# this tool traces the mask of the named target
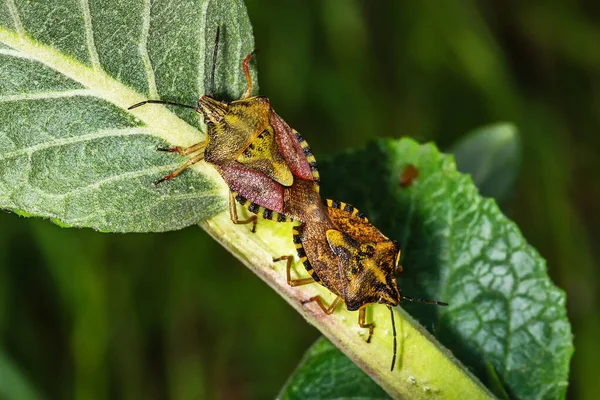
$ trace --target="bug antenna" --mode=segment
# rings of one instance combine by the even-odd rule
[[[391,314],[391,318],[393,335],[393,355],[392,360],[391,367],[390,371],[393,371],[395,366],[397,353],[397,337],[395,323],[393,310],[391,306],[388,306],[389,309]]]
[[[213,61],[211,73],[211,86],[210,97],[214,96],[215,86],[215,75],[217,58],[220,33],[220,26],[218,25],[216,30],[215,47],[214,45],[213,56]]]
[[[405,300],[411,302],[422,303],[436,305],[444,306],[448,306],[448,303],[427,299],[414,298],[407,296],[401,295],[401,300]]]
[[[147,100],[135,104],[129,107],[128,106],[128,110],[131,110],[139,107],[146,104],[163,104],[177,106],[181,107],[188,108],[198,111],[198,108],[193,106],[173,102],[158,100]]]

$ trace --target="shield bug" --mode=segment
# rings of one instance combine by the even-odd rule
[[[242,62],[242,68],[248,85],[240,99],[231,102],[221,101],[214,98],[214,78],[218,48],[220,27],[217,27],[217,34],[213,57],[213,64],[211,82],[211,95],[202,96],[196,106],[192,106],[160,100],[148,100],[132,105],[129,110],[147,104],[163,104],[179,106],[192,109],[202,114],[207,127],[206,140],[188,147],[159,148],[158,150],[177,153],[190,158],[181,167],[154,183],[157,184],[172,179],[192,165],[203,160],[213,165],[218,171],[230,188],[230,217],[235,224],[253,223],[253,232],[256,225],[256,216],[240,221],[237,215],[236,201],[255,214],[261,214],[264,218],[283,222],[292,220],[294,215],[286,211],[285,189],[291,187],[296,180],[304,180],[309,182],[318,194],[319,178],[315,159],[306,141],[272,110],[269,98],[262,96],[251,96],[253,86],[248,64],[254,52],[250,53]]]
[[[385,304],[391,312],[393,335],[393,354],[391,370],[394,369],[396,357],[396,333],[392,307],[396,306],[402,301],[419,302],[444,306],[448,304],[438,301],[414,298],[403,295],[397,286],[396,273],[402,270],[400,263],[400,248],[397,242],[386,237],[356,208],[346,203],[328,200],[326,214],[312,219],[294,228],[293,239],[300,259],[311,278],[291,279],[292,256],[286,256],[275,259],[275,261],[287,260],[287,281],[292,287],[316,282],[324,286],[337,296],[328,307],[320,296],[312,297],[302,302],[303,305],[314,301],[327,315],[332,314],[342,301],[349,311],[359,311],[358,318],[359,326],[368,330],[368,337],[366,341],[370,342],[375,324],[366,322],[366,308],[372,304]]]

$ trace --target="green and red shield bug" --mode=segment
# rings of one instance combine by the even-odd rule
[[[238,220],[235,202],[239,203],[255,214],[261,213],[264,218],[281,222],[290,221],[295,217],[285,209],[285,188],[291,187],[296,180],[309,180],[318,193],[319,177],[315,159],[306,141],[273,111],[269,98],[262,96],[251,96],[253,86],[248,64],[253,54],[253,51],[241,62],[247,83],[247,88],[240,99],[230,102],[220,101],[212,97],[214,90],[214,75],[218,50],[220,28],[217,26],[217,34],[213,57],[213,65],[211,83],[211,95],[202,96],[196,107],[182,104],[159,100],[148,100],[129,107],[131,109],[147,104],[165,104],[190,108],[202,114],[207,127],[206,140],[185,148],[178,147],[159,149],[163,151],[174,152],[190,157],[188,161],[170,174],[158,180],[155,184],[174,178],[190,166],[202,160],[211,164],[218,170],[230,189],[230,215],[234,223],[253,223],[253,231],[256,224],[256,215],[244,221]]]

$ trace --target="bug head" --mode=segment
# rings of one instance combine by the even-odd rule
[[[369,265],[373,272],[373,277],[377,280],[375,284],[378,288],[378,296],[377,303],[385,304],[390,306],[394,306],[398,305],[401,297],[396,278],[396,272],[399,266],[400,252],[399,244],[393,240],[375,243],[375,250],[372,256],[369,260]]]
[[[364,256],[365,264],[370,274],[364,277],[368,278],[376,289],[377,303],[385,304],[390,306],[394,306],[398,305],[401,297],[396,278],[396,271],[399,266],[400,254],[399,244],[393,240],[387,240],[380,242],[362,244],[359,254]]]
[[[228,109],[228,104],[217,100],[212,97],[207,95],[203,95],[198,102],[198,110],[203,114],[204,118],[204,122],[207,124],[217,124],[221,122],[224,118],[227,113]]]
[[[341,275],[345,281],[343,286],[344,300],[349,311],[355,310],[367,304],[378,303],[394,306],[399,304],[401,297],[398,287],[395,274],[398,259],[399,247],[395,241],[389,240],[378,242],[358,242],[345,233],[335,230],[329,230],[326,234],[330,248],[338,258],[342,270]]]

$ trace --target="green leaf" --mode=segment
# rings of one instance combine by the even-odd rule
[[[507,123],[497,123],[482,127],[468,133],[450,148],[448,152],[454,155],[457,168],[460,172],[468,173],[472,176],[474,183],[482,196],[491,197],[500,203],[510,198],[519,172],[521,161],[521,145],[518,131],[514,125]]]
[[[491,391],[495,394],[498,399],[505,400],[510,400],[510,398],[506,392],[503,386],[497,373],[491,363],[487,362],[486,364],[487,376],[488,378],[486,382]]]
[[[9,358],[1,348],[0,351],[0,398],[5,399],[11,399],[32,400],[41,398],[29,380]]]
[[[358,398],[366,400],[385,399],[390,398],[366,373],[353,363],[328,340],[320,338],[309,349],[295,372],[287,383],[279,397],[283,400],[289,400],[312,399],[317,400],[351,398]]]
[[[158,98],[192,104],[209,90],[216,26],[221,25],[221,39],[216,78],[216,94],[224,98],[237,98],[244,92],[246,83],[240,67],[240,60],[254,48],[251,27],[242,0],[204,1],[138,2],[108,1],[100,2],[17,2],[9,0],[0,8],[0,103],[0,119],[3,127],[0,133],[0,207],[23,214],[47,217],[64,226],[92,227],[104,231],[164,231],[182,228],[207,218],[224,209],[226,189],[214,169],[201,164],[194,168],[198,173],[187,171],[178,179],[157,188],[151,183],[181,165],[185,158],[155,151],[158,146],[189,145],[202,140],[199,113],[153,105],[127,111],[128,106],[148,98]]]
[[[571,329],[566,314],[564,293],[554,286],[547,275],[545,262],[535,250],[527,244],[515,224],[502,215],[494,201],[482,198],[469,177],[457,172],[452,157],[441,154],[433,145],[419,145],[410,139],[378,141],[364,150],[343,153],[320,164],[326,197],[348,201],[365,213],[385,234],[401,242],[403,272],[398,283],[404,295],[448,301],[449,307],[409,304],[402,306],[426,327],[483,381],[487,381],[489,363],[497,373],[502,385],[512,397],[524,399],[565,397],[570,361],[573,350]],[[420,172],[418,178],[407,187],[399,185],[403,170],[410,163]],[[389,322],[374,320],[379,327]]]

